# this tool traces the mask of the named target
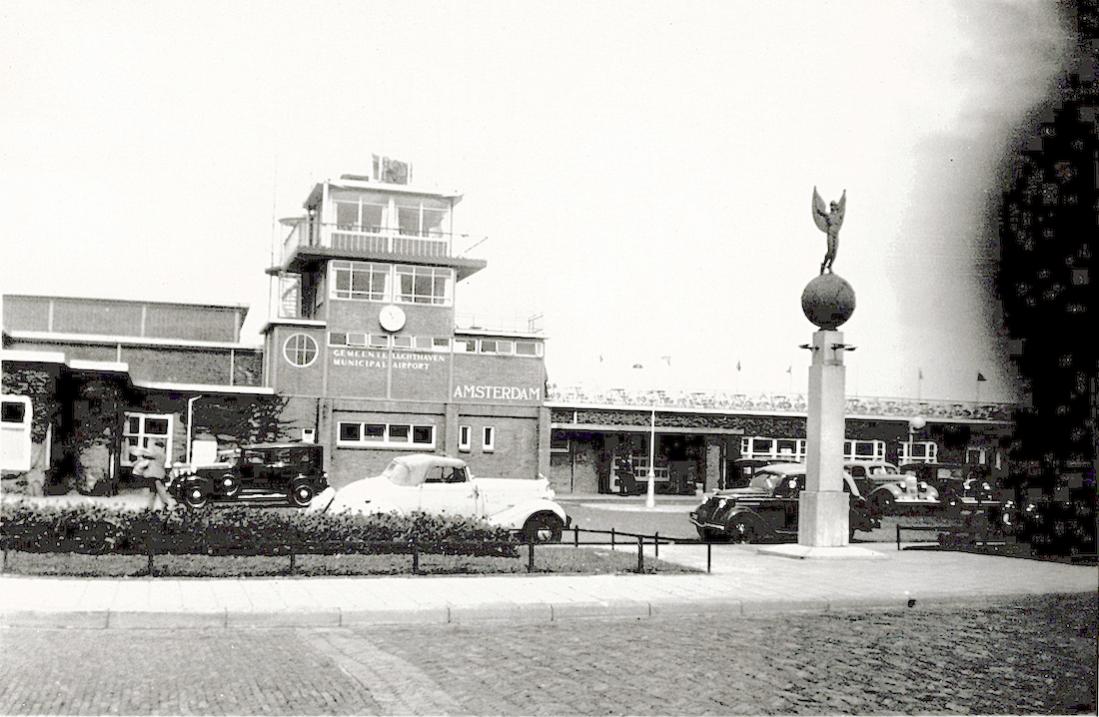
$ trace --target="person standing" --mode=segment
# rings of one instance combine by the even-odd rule
[[[166,458],[163,444],[157,441],[147,448],[137,448],[132,451],[139,459],[135,464],[132,471],[133,476],[145,478],[152,493],[149,509],[171,508],[176,503],[167,492],[165,464]]]

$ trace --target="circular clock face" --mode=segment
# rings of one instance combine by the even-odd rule
[[[382,309],[379,315],[379,322],[382,328],[389,332],[395,332],[403,328],[406,319],[404,311],[399,307],[395,305],[388,305]]]

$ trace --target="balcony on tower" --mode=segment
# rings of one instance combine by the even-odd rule
[[[339,180],[329,180],[316,185],[304,203],[305,215],[280,220],[290,230],[283,243],[280,265],[272,268],[271,273],[304,273],[331,259],[374,261],[454,268],[458,282],[485,267],[486,261],[469,256],[470,251],[484,239],[455,233],[453,226],[454,209],[461,199],[461,194],[417,187],[391,181],[372,181],[370,177],[343,174]]]

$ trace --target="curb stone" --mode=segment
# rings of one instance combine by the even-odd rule
[[[622,600],[609,602],[496,604],[430,607],[419,609],[364,609],[344,610],[337,608],[303,611],[234,611],[226,609],[204,612],[156,611],[58,611],[0,610],[0,628],[147,629],[363,627],[375,625],[430,624],[440,625],[491,622],[518,624],[542,623],[574,619],[632,619],[673,618],[711,614],[763,617],[786,613],[807,614],[963,607],[979,608],[1045,596],[1093,593],[1089,591],[1066,591],[962,595],[947,593],[936,593],[841,599],[777,600],[710,599],[650,602]]]

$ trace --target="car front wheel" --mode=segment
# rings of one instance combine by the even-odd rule
[[[315,493],[314,489],[309,484],[301,483],[291,487],[289,494],[289,499],[292,504],[297,507],[308,507],[314,497]]]
[[[183,487],[182,499],[185,504],[192,508],[200,508],[205,506],[208,502],[209,498],[205,490],[200,485],[194,484]]]
[[[544,543],[561,541],[563,529],[563,523],[557,515],[550,513],[539,513],[529,517],[522,529],[523,538],[529,542]]]
[[[894,509],[896,501],[893,495],[887,491],[880,491],[874,498],[873,503],[879,514],[884,515],[890,514]]]

